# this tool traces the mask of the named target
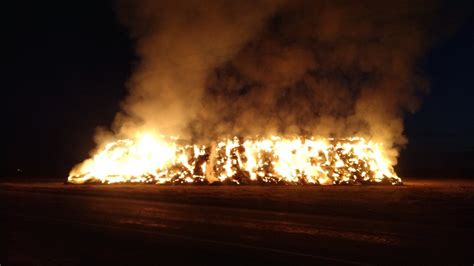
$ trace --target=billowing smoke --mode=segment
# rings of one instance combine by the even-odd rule
[[[384,143],[390,152],[390,157],[395,161],[398,148],[406,142],[403,133],[403,113],[417,109],[419,94],[427,89],[426,83],[417,71],[417,63],[426,49],[427,41],[426,30],[436,7],[428,1],[275,1],[256,0],[171,1],[140,0],[119,2],[120,18],[130,29],[140,60],[129,83],[130,95],[123,104],[123,112],[116,118],[116,131],[124,134],[143,129],[200,141],[232,136],[264,136],[270,134],[333,137],[361,136]]]
[[[123,1],[119,3],[119,16],[130,29],[132,36],[136,41],[136,48],[140,61],[129,83],[130,95],[123,104],[124,113],[117,117],[117,127],[123,132],[135,131],[137,127],[163,134],[190,137],[186,130],[189,123],[197,118],[199,111],[206,107],[206,81],[214,69],[236,56],[239,50],[262,31],[268,18],[274,13],[278,6],[278,1],[258,0],[235,1],[229,0],[202,1],[196,0],[172,0],[166,1],[142,0],[140,1]]]
[[[289,3],[270,17],[264,30],[233,58],[213,72],[208,80],[208,91],[205,102],[209,104],[195,123],[198,131],[201,135],[224,134],[286,134],[332,136],[336,137],[363,136],[384,143],[391,148],[391,157],[395,158],[397,147],[405,143],[402,112],[415,110],[417,103],[417,95],[427,88],[422,79],[417,73],[417,62],[426,45],[425,30],[431,11],[422,1],[397,1],[391,4],[384,1],[301,1]]]

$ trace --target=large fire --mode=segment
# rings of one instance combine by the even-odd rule
[[[241,138],[226,139],[209,145],[195,145],[183,144],[179,140],[144,134],[134,139],[122,139],[108,143],[92,157],[73,169],[68,178],[68,182],[78,184],[90,182],[95,183],[135,183],[180,184],[190,183],[199,184],[213,183],[238,184],[318,184],[322,185],[339,184],[401,184],[401,179],[396,175],[391,163],[384,154],[383,145],[360,138],[338,139],[291,138],[270,137],[245,140]]]

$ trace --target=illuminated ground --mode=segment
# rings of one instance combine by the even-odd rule
[[[60,182],[0,182],[1,219],[6,222],[6,264],[82,265],[101,264],[193,264],[207,265],[212,264],[258,264],[262,265],[277,264],[404,264],[408,263],[437,264],[471,264],[474,260],[474,182],[457,180],[427,181],[408,181],[405,186],[208,186],[102,185],[65,185]]]

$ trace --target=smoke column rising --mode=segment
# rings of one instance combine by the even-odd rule
[[[197,141],[209,141],[222,137],[278,134],[283,135],[308,135],[326,137],[344,137],[357,135],[383,143],[388,150],[389,156],[395,164],[399,148],[407,142],[403,134],[403,113],[417,109],[419,95],[428,89],[426,83],[417,71],[417,63],[428,45],[427,31],[436,7],[425,1],[166,1],[119,1],[119,16],[122,22],[129,27],[140,60],[129,82],[130,94],[123,104],[123,111],[117,115],[114,127],[115,135],[131,136],[138,131],[145,130],[167,135],[176,135]]]
[[[169,1],[124,1],[119,4],[120,19],[130,28],[132,36],[136,41],[136,50],[141,60],[129,82],[130,95],[123,104],[124,113],[118,115],[116,123],[121,132],[127,134],[130,130],[135,131],[138,127],[168,135],[190,136],[185,130],[189,122],[196,118],[199,110],[206,107],[202,100],[205,99],[205,82],[210,72],[219,65],[234,57],[238,51],[262,29],[267,19],[279,5],[277,1]]]

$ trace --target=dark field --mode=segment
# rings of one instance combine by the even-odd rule
[[[449,264],[472,265],[474,261],[474,182],[459,180],[418,181],[405,179],[405,186],[166,186],[144,185],[66,185],[60,182],[0,182],[1,219],[4,223],[2,235],[4,248],[0,265],[90,265],[94,264],[121,265],[142,264],[157,265],[188,264],[248,265],[367,264]]]

